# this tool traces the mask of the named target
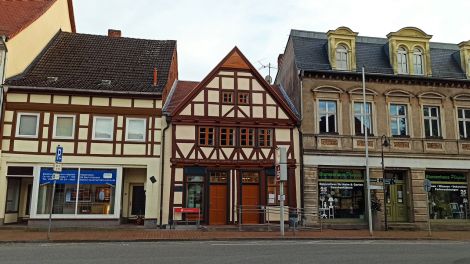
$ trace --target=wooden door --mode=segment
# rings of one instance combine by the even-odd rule
[[[404,179],[404,173],[387,173],[386,178],[393,179],[393,183],[387,185],[387,213],[388,221],[393,222],[404,222],[408,221],[407,205],[406,196],[406,187]]]
[[[209,191],[210,195],[209,214],[209,225],[226,225],[227,207],[227,185],[211,185]]]
[[[259,224],[259,185],[251,185],[242,185],[242,224]]]
[[[146,200],[144,186],[142,185],[132,185],[132,192],[131,211],[131,215],[134,216],[144,216],[145,214],[145,204]]]

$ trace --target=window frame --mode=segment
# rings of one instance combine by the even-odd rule
[[[442,138],[442,134],[443,134],[442,130],[441,115],[441,107],[437,105],[423,105],[422,110],[423,110],[422,114],[423,120],[423,134],[424,138]],[[432,122],[433,120],[437,120],[438,124],[438,135],[432,135]],[[432,118],[430,108],[436,108],[437,110],[437,116]],[[427,121],[431,123],[429,123],[430,131],[430,136],[426,135],[426,125],[425,125]],[[425,108],[429,108],[428,112],[430,116],[425,116]]]
[[[16,137],[25,138],[38,138],[39,133],[40,119],[40,113],[22,112],[18,112],[20,113],[17,113],[16,127],[15,132]],[[36,118],[36,125],[35,134],[33,135],[20,135],[21,119],[22,116],[35,116]]]
[[[257,130],[257,146],[263,148],[271,148],[273,145],[273,143],[274,129],[270,128],[260,128],[258,129]],[[261,140],[261,136],[265,137],[263,138],[265,139]],[[262,131],[262,130],[264,130],[263,134]],[[263,142],[263,145],[260,143]]]
[[[364,102],[362,101],[353,101],[352,107],[353,121],[352,126],[353,130],[353,134],[357,136],[360,136],[365,134],[364,127],[364,123],[363,119],[364,115],[363,110],[364,112],[364,106],[363,108]],[[374,134],[374,129],[373,108],[373,102],[367,101],[366,100],[366,105],[370,105],[370,113],[368,114],[370,121],[370,131],[369,136],[373,136]],[[355,105],[358,104],[362,105],[361,109],[361,113],[357,114],[360,116],[361,125],[361,129],[360,133],[357,133],[355,123],[356,118]]]
[[[397,70],[398,74],[409,74],[409,70],[408,53],[407,49],[403,48],[405,47],[400,46],[397,50]],[[405,71],[403,71],[403,64],[405,67]]]
[[[390,135],[393,137],[409,137],[410,135],[410,128],[408,115],[409,111],[409,109],[408,111],[409,105],[405,103],[397,103],[393,102],[389,104],[389,127]],[[405,131],[406,129],[405,135],[397,135],[393,134],[392,125],[393,122],[392,119],[396,118],[397,127],[400,131],[400,127],[399,120],[404,118],[405,122]],[[403,115],[392,113],[392,106],[404,106],[405,108],[405,114]]]
[[[232,147],[236,145],[236,140],[235,134],[236,136],[235,129],[233,128],[226,127],[223,127],[219,128],[219,145],[222,147]],[[222,130],[226,129],[229,132],[231,132],[231,137],[230,134],[224,133],[225,135],[225,140],[228,142],[230,142],[230,138],[232,140],[232,144],[222,144],[223,134]]]
[[[53,138],[56,139],[73,139],[75,138],[76,120],[76,115],[68,114],[54,114],[54,119],[53,134]],[[73,120],[72,125],[72,136],[57,136],[56,131],[57,133],[57,119],[60,117],[72,117]]]
[[[216,137],[217,132],[215,127],[207,126],[199,126],[198,129],[198,138],[197,136],[199,146],[211,146],[211,147],[216,145]],[[204,143],[201,143],[201,129],[204,129],[205,136],[204,137]],[[209,135],[211,135],[212,133],[212,144],[209,144]],[[212,128],[212,132],[208,131]]]
[[[424,53],[421,48],[416,47],[413,51],[413,74],[416,75],[424,75]],[[418,68],[417,65],[418,67],[417,59],[419,57],[421,61]],[[417,72],[417,69],[420,69],[421,73]]]
[[[240,105],[249,105],[250,103],[250,93],[246,92],[238,92],[238,96],[237,97],[239,106]],[[245,100],[241,101],[242,96],[246,96],[246,103]]]
[[[317,116],[318,120],[317,125],[318,123],[318,133],[321,134],[338,134],[339,129],[338,128],[338,102],[335,100],[323,99],[319,99],[318,102],[317,110],[318,114]],[[320,125],[322,114],[325,114],[326,116],[330,113],[332,113],[328,111],[328,103],[326,107],[326,112],[321,112],[320,104],[321,102],[334,103],[335,105],[334,120],[335,118],[335,131],[328,131],[322,132],[321,129],[321,125]],[[329,130],[329,123],[328,118],[326,118],[326,130]]]
[[[114,134],[115,118],[112,116],[103,116],[97,115],[99,116],[93,116],[93,123],[92,136],[92,140],[101,141],[113,141],[115,133]],[[109,138],[97,138],[96,135],[96,123],[97,119],[107,119],[112,121],[113,125],[113,127],[111,131],[111,137]]]
[[[335,50],[335,57],[336,69],[339,70],[347,71],[350,70],[349,63],[349,51],[348,47],[343,44],[338,44]],[[344,66],[345,67],[340,67],[340,66]],[[344,59],[343,57],[344,55]]]
[[[139,142],[145,142],[147,138],[147,118],[131,117],[126,117],[126,124],[125,139],[126,141]],[[143,139],[129,139],[128,134],[129,136],[129,122],[133,120],[143,121],[144,123]]]
[[[227,104],[232,104],[233,102],[234,93],[232,92],[222,91],[222,103]],[[225,101],[226,95],[228,99],[229,97],[230,99],[230,101]]]
[[[461,107],[457,107],[457,128],[458,138],[462,140],[466,140],[470,139],[470,131],[467,131],[466,126],[466,122],[470,123],[470,116],[466,117],[465,115],[465,111],[468,110],[470,110],[470,108]],[[463,122],[464,136],[465,137],[461,137],[460,132],[460,122]],[[462,117],[459,117],[459,111],[462,111]]]
[[[240,128],[239,131],[239,143],[240,147],[254,147],[255,145],[255,129],[253,128]],[[251,138],[252,143],[251,144],[243,144],[242,136],[245,135],[247,136],[245,141],[249,143]],[[246,133],[242,133],[242,130],[245,129],[248,131]]]

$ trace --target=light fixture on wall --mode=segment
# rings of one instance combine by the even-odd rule
[[[152,177],[151,175],[150,180],[152,184],[156,183],[157,180],[156,179],[153,175]]]

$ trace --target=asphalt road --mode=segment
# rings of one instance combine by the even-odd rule
[[[463,264],[470,264],[470,242],[412,241],[232,241],[228,242],[220,241],[210,241],[206,242],[144,242],[100,243],[54,243],[42,244],[38,243],[14,244],[0,244],[0,263],[4,264],[19,263],[23,264],[32,263],[64,264],[75,263],[190,263],[247,263],[268,264],[281,263],[289,264],[298,263],[342,263],[346,264],[359,263],[363,264],[376,263],[385,264],[389,263],[398,264],[410,263],[417,264],[442,264],[446,263]]]

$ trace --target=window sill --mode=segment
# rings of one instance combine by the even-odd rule
[[[434,137],[425,137],[426,140],[443,140],[443,137],[441,136],[438,136]]]
[[[320,131],[319,136],[330,136],[328,135],[333,136],[337,136],[340,134],[337,132],[321,132]]]
[[[392,135],[392,138],[397,139],[409,139],[412,138],[408,135]]]

